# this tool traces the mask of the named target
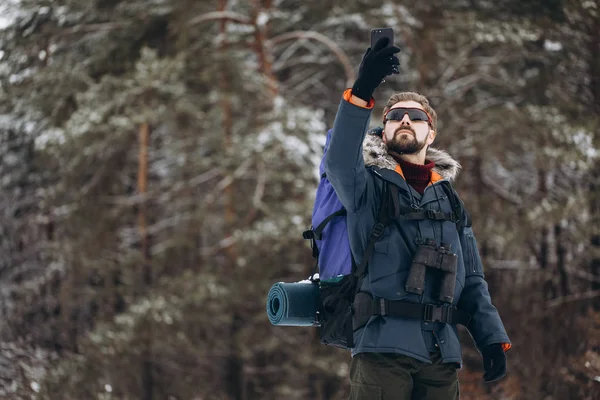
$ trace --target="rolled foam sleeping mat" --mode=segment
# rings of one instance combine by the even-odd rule
[[[268,317],[272,324],[278,326],[314,326],[316,322],[316,314],[318,310],[320,293],[318,285],[309,281],[301,281],[303,282],[287,283],[281,282],[274,284],[268,292],[266,308]]]

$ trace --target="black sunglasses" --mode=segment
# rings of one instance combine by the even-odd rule
[[[428,122],[429,126],[433,129],[432,121],[428,113],[424,110],[417,108],[393,108],[388,110],[384,116],[384,123],[388,121],[401,121],[404,117],[404,115],[408,114],[409,118],[412,122],[424,121]]]

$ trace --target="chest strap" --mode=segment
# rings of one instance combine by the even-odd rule
[[[430,209],[414,209],[407,207],[402,207],[400,210],[399,219],[412,220],[421,220],[425,219],[438,220],[443,220],[447,221],[456,222],[457,220],[455,213],[447,213],[434,210]]]
[[[373,299],[371,296],[365,293],[360,293],[355,297],[353,315],[354,319],[357,324],[356,328],[366,322],[370,316],[387,316],[418,319],[429,322],[441,322],[449,324],[459,324],[467,326],[471,320],[471,316],[464,311],[458,309],[454,306],[445,305],[441,306],[430,304],[421,304],[398,300],[389,300],[378,298]]]

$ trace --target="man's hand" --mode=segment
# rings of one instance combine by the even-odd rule
[[[507,361],[505,353],[501,343],[497,343],[486,346],[482,350],[484,370],[485,372],[483,377],[485,382],[493,382],[505,377],[507,370]]]
[[[399,60],[394,54],[402,50],[396,46],[386,47],[390,39],[383,37],[378,40],[372,49],[368,49],[365,54],[359,68],[358,77],[352,88],[352,94],[359,98],[369,102],[374,91],[384,79],[386,76],[399,73]]]

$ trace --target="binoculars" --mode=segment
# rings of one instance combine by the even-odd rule
[[[426,272],[427,268],[434,269],[440,271],[442,275],[438,299],[443,302],[449,303],[453,303],[456,276],[457,270],[457,255],[451,252],[450,245],[441,244],[439,247],[432,239],[427,239],[424,243],[420,244],[413,259],[409,274],[405,286],[406,292],[421,295],[424,289]]]

